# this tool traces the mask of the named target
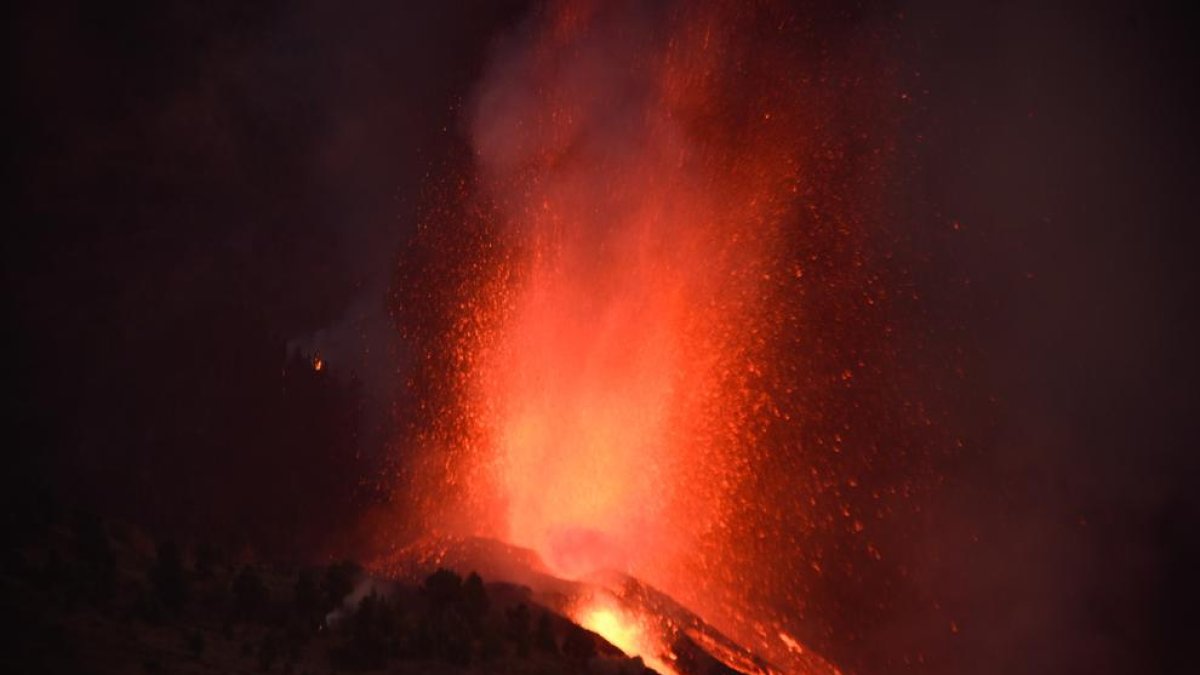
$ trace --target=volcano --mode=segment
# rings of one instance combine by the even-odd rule
[[[802,18],[778,4],[668,2],[652,12],[639,3],[547,2],[498,45],[463,111],[470,154],[429,189],[432,196],[398,269],[393,305],[398,329],[415,360],[403,396],[418,404],[397,439],[396,510],[371,538],[401,547],[421,536],[487,537],[534,553],[500,557],[537,561],[526,569],[579,584],[559,608],[626,649],[674,668],[688,643],[734,669],[830,672],[801,643],[829,644],[835,629],[813,611],[834,576],[856,576],[882,558],[873,526],[913,493],[930,434],[895,386],[902,280],[885,227],[883,204],[894,145],[890,136],[896,98],[881,70],[834,58],[838,19]],[[520,581],[525,571],[483,576]]]
[[[520,588],[531,603],[563,616],[598,635],[628,656],[641,658],[651,668],[663,674],[698,675],[745,673],[749,675],[834,675],[840,671],[816,653],[804,648],[796,639],[784,633],[773,636],[764,635],[763,643],[752,648],[734,641],[666,593],[630,575],[614,570],[599,570],[571,580],[554,574],[534,551],[484,537],[428,537],[395,552],[373,565],[374,573],[399,582],[416,583],[440,569],[449,569],[464,575],[475,572],[492,581],[506,582]]]

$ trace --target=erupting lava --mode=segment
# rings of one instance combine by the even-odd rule
[[[616,603],[602,598],[590,598],[573,608],[572,615],[580,625],[602,636],[609,642],[627,654],[634,655],[641,655],[648,666],[665,675],[674,674],[674,669],[657,656],[667,651],[667,647],[656,640],[652,630],[638,617],[633,615]]]
[[[804,623],[804,593],[821,570],[823,534],[859,517],[844,490],[856,488],[888,420],[878,416],[879,433],[861,433],[857,424],[882,404],[848,396],[854,386],[878,380],[884,371],[887,293],[869,247],[867,230],[890,149],[882,105],[853,67],[827,57],[811,20],[759,3],[654,3],[551,2],[498,47],[471,106],[472,178],[460,181],[422,227],[425,267],[407,272],[417,291],[399,300],[407,331],[425,362],[412,387],[427,408],[414,443],[426,453],[409,468],[410,491],[421,496],[422,529],[484,535],[535,550],[558,575],[573,579],[603,568],[627,572],[664,589],[730,635],[768,654],[787,654],[799,647],[792,635],[814,635],[813,623]],[[575,618],[628,652],[644,653],[655,638],[619,607],[602,604],[579,608]],[[845,446],[862,448],[852,461],[836,457]],[[441,323],[419,314],[442,311]]]

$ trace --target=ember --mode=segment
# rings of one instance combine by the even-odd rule
[[[880,437],[904,438],[880,410],[875,431],[858,431],[877,402],[846,399],[851,388],[877,386],[886,367],[885,274],[872,255],[869,230],[889,149],[886,119],[872,93],[836,91],[829,78],[863,81],[848,65],[820,60],[803,46],[811,27],[784,13],[729,2],[647,11],[634,3],[554,2],[501,50],[477,91],[471,123],[476,175],[445,197],[463,205],[432,216],[465,220],[471,241],[449,242],[435,222],[422,226],[435,260],[458,259],[458,269],[408,272],[442,280],[436,296],[454,309],[444,332],[427,339],[425,388],[444,393],[416,438],[429,454],[411,476],[429,532],[442,528],[497,538],[538,552],[555,574],[574,579],[603,568],[628,572],[668,591],[735,638],[786,663],[796,644],[763,636],[816,633],[798,620],[810,569],[820,576],[821,539],[829,529],[853,532],[841,484],[857,484]],[[648,637],[628,615],[591,607],[579,619],[628,651],[642,653]],[[853,443],[862,451],[845,461],[832,458]],[[818,77],[792,71],[804,65],[827,71]],[[402,299],[411,312],[430,296]]]

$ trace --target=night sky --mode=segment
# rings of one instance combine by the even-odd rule
[[[394,443],[411,401],[398,394],[413,357],[399,340],[387,299],[431,184],[466,155],[462,109],[497,37],[527,13],[523,2],[171,2],[15,6],[8,9],[9,178],[4,259],[7,524],[20,524],[47,497],[135,522],[157,533],[214,538],[281,556],[314,556],[354,547],[357,518],[383,500],[377,477],[405,455]],[[869,673],[905,640],[924,640],[954,672],[1180,672],[1197,623],[1196,362],[1195,214],[1199,205],[1193,45],[1181,15],[1141,4],[924,1],[855,6],[845,23],[889,21],[897,77],[913,91],[897,137],[906,167],[896,181],[890,210],[918,254],[912,272],[929,332],[970,351],[969,391],[947,405],[971,442],[953,462],[909,556],[927,561],[912,576],[918,591],[933,589],[964,626],[960,636],[916,634],[928,617],[896,615],[881,621],[861,665]],[[824,3],[796,3],[798,11],[837,12]]]
[[[21,435],[38,445],[19,454],[68,493],[163,527],[235,528],[246,511],[268,514],[283,498],[347,516],[344,503],[382,450],[396,375],[404,360],[395,348],[386,297],[395,259],[412,225],[421,180],[452,152],[456,105],[480,68],[489,37],[516,9],[493,3],[401,8],[391,3],[366,3],[351,10],[327,4],[149,3],[112,8],[89,5],[15,10],[8,62],[18,89],[12,166],[18,199],[5,259],[8,311],[22,358],[11,361]],[[324,431],[356,436],[330,456],[295,462],[285,419],[333,415],[289,399],[282,374],[291,355],[301,362],[319,352],[332,379],[358,389],[354,428]],[[322,483],[330,466],[341,472],[336,485]]]

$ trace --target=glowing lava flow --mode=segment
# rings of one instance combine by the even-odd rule
[[[676,675],[675,669],[657,655],[666,653],[667,649],[658,639],[652,627],[647,625],[643,620],[623,609],[616,603],[601,597],[593,597],[578,603],[571,613],[572,618],[582,626],[604,637],[607,641],[627,654],[641,656],[646,665],[664,675]]]
[[[459,530],[534,549],[557,574],[574,579],[598,569],[622,570],[661,588],[752,649],[788,656],[796,640],[775,635],[813,635],[800,620],[806,592],[821,574],[822,551],[813,533],[847,532],[860,467],[838,457],[871,462],[869,452],[840,455],[843,445],[878,448],[880,438],[902,439],[871,399],[844,396],[883,373],[883,279],[864,246],[872,189],[887,156],[859,76],[841,79],[806,23],[765,3],[551,2],[499,46],[474,98],[470,120],[473,168],[422,227],[429,249],[427,267],[410,273],[414,287],[431,278],[434,290],[400,299],[409,326],[434,325],[432,336],[413,338],[425,379],[413,381],[427,414],[413,444],[427,451],[408,471],[426,531]],[[591,607],[576,618],[630,653],[643,653],[651,636],[611,607]],[[423,305],[449,314],[442,323],[424,320]],[[877,419],[879,432],[856,432],[861,419]],[[822,71],[815,77],[798,71],[804,63]]]

